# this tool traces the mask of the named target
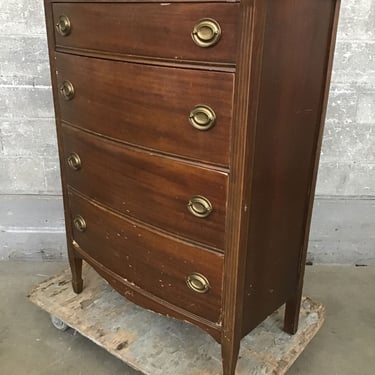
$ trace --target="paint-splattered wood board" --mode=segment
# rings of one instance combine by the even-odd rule
[[[37,285],[30,293],[30,300],[44,310],[64,321],[66,324],[108,351],[128,365],[147,375],[222,375],[220,346],[207,334],[190,324],[159,315],[136,306],[118,294],[91,268],[85,264],[83,272],[84,290],[79,296],[73,293],[70,283],[71,278],[69,269]],[[304,296],[300,318],[300,329],[296,335],[290,336],[282,331],[283,310],[278,310],[241,341],[241,348],[236,375],[282,375],[287,371],[321,327],[324,320],[324,307]]]

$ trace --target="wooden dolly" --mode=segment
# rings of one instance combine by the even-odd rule
[[[108,351],[131,367],[147,375],[218,375],[222,373],[220,347],[210,336],[199,329],[187,323],[163,316],[136,306],[118,294],[91,268],[85,264],[83,271],[85,286],[84,291],[77,296],[72,290],[70,270],[67,270],[44,281],[34,287],[29,296],[31,301],[49,313],[56,328],[64,330],[70,327]],[[236,375],[282,375],[287,371],[321,327],[324,320],[325,311],[322,305],[304,296],[300,318],[300,328],[296,335],[290,336],[282,331],[283,321],[283,308],[279,309],[242,340]]]

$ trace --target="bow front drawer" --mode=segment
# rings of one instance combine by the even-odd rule
[[[237,29],[239,5],[234,3],[210,4],[206,3],[198,4],[189,3],[133,4],[110,3],[105,4],[95,3],[86,4],[80,3],[57,3],[52,5],[55,27],[55,40],[56,46],[83,50],[100,51],[109,53],[171,59],[175,60],[208,61],[226,63],[234,63],[236,49]]]
[[[232,117],[232,110],[234,75],[230,73],[171,68],[103,60],[57,53],[56,57],[60,112],[63,120],[96,133],[132,144],[174,155],[224,166],[229,165],[229,146]]]
[[[74,245],[78,247],[90,257],[131,284],[171,304],[216,323],[220,321],[223,265],[223,255],[195,246],[183,241],[176,240],[171,237],[137,224],[111,212],[71,192],[69,198],[73,228]]]
[[[197,166],[184,162],[128,147],[76,129],[63,125],[63,143],[67,183],[80,192],[112,209],[179,236],[220,249],[224,250],[224,243],[227,185],[228,174],[214,170]]]

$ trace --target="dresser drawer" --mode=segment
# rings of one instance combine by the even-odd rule
[[[227,174],[182,162],[124,146],[67,126],[63,126],[63,137],[64,159],[71,162],[66,164],[67,183],[89,197],[98,201],[113,209],[168,231],[198,242],[219,248],[224,250],[225,214],[227,187]],[[205,197],[208,201],[200,201],[200,196]],[[190,209],[186,206],[191,201]]]
[[[191,3],[133,4],[67,3],[55,3],[53,7],[54,24],[58,26],[55,31],[55,42],[57,47],[67,47],[77,49],[102,51],[118,54],[123,54],[180,60],[192,60],[233,63],[236,53],[239,4],[195,4]],[[202,47],[194,42],[192,36],[193,29],[197,24],[196,33],[197,43],[213,43],[212,48]],[[207,18],[215,20],[218,24],[199,24],[199,21]]]
[[[60,91],[59,103],[62,120],[106,136],[163,152],[225,166],[229,163],[229,144],[232,115],[233,85],[234,77],[233,73],[227,73],[159,67],[89,58],[57,53],[56,59],[58,82],[60,88],[67,87],[69,80],[75,93],[69,97],[68,91]]]
[[[74,194],[70,193],[69,198],[72,222],[81,221],[77,228],[73,223],[73,238],[82,250],[105,267],[133,284],[154,295],[170,303],[209,320],[213,322],[218,322],[220,318],[220,310],[222,286],[223,256],[172,238],[129,221]]]

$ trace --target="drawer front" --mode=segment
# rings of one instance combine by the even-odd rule
[[[222,287],[223,256],[216,253],[210,252],[181,241],[176,241],[169,237],[135,224],[76,195],[70,193],[69,198],[72,221],[78,218],[84,220],[85,228],[73,226],[73,238],[82,250],[101,264],[131,283],[174,305],[214,322],[219,322]],[[197,291],[188,287],[187,279],[197,287]]]
[[[64,158],[70,163],[65,163],[68,184],[91,198],[96,200],[115,210],[189,239],[224,250],[225,213],[227,189],[227,174],[189,164],[143,151],[126,147],[115,142],[105,140],[101,138],[68,126],[63,126],[63,138]],[[200,201],[196,198],[191,202],[191,197],[204,196],[210,203]],[[206,217],[200,217],[194,216],[206,213],[210,215]],[[210,214],[210,205],[213,209]],[[189,200],[191,204],[188,209]]]
[[[103,135],[164,152],[220,165],[228,165],[230,129],[232,113],[233,85],[234,77],[233,73],[206,72],[194,70],[166,68],[80,57],[57,53],[58,87],[66,87],[68,80],[73,86],[74,93],[70,98],[65,91],[59,91],[59,103],[63,120]],[[213,122],[209,121],[210,115],[202,112],[203,107],[211,111]],[[198,118],[203,115],[207,121],[202,121]]]
[[[53,5],[54,25],[60,24],[55,31],[55,38],[56,46],[102,51],[113,53],[181,60],[207,61],[229,63],[233,63],[235,57],[239,8],[239,4],[182,4],[174,3],[154,4],[108,4],[92,3],[88,4],[78,3],[59,3]],[[214,43],[210,48],[198,46],[191,37],[195,26],[197,43]],[[207,18],[215,20],[213,24],[199,24],[199,21]]]

